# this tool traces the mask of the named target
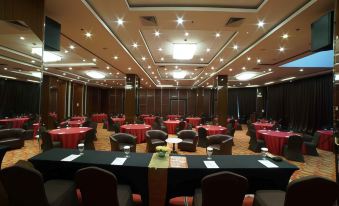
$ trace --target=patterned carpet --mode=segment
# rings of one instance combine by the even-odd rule
[[[334,155],[333,153],[321,150],[318,150],[320,157],[308,156],[304,156],[306,163],[290,162],[296,165],[301,169],[294,173],[291,180],[304,176],[315,175],[326,177],[335,180],[335,174]],[[2,163],[2,167],[7,167],[12,165],[19,160],[26,160],[40,152],[38,142],[37,140],[26,140],[24,148],[7,152]],[[233,155],[247,155],[254,154],[252,151],[248,150],[248,144],[249,138],[246,134],[247,129],[245,125],[243,125],[243,131],[236,131],[234,140],[235,144],[233,148]],[[102,129],[102,124],[98,124],[98,131],[97,136],[98,140],[95,143],[96,150],[110,151],[109,135],[112,133]],[[197,152],[193,153],[187,152],[178,152],[181,154],[200,154],[205,155],[205,149],[198,147]],[[144,153],[146,148],[146,144],[142,143],[137,145],[137,152]],[[167,146],[172,147],[172,144]]]

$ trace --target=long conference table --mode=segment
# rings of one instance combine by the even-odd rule
[[[263,158],[259,155],[231,155],[227,156],[221,155],[211,157],[220,168],[206,168],[204,162],[207,156],[197,155],[186,155],[187,164],[187,168],[174,168],[158,169],[149,167],[153,153],[131,153],[130,156],[123,165],[111,165],[115,158],[126,156],[121,152],[93,151],[89,150],[85,151],[83,155],[71,161],[60,161],[64,158],[72,154],[79,154],[78,150],[56,148],[34,156],[29,160],[43,175],[45,180],[53,179],[57,178],[62,179],[74,179],[75,172],[82,168],[90,166],[96,166],[108,170],[115,174],[120,184],[127,184],[131,186],[133,193],[141,194],[143,205],[158,206],[164,205],[171,198],[178,196],[193,196],[195,188],[200,187],[200,180],[206,175],[221,171],[229,171],[237,173],[248,178],[250,187],[247,193],[253,193],[257,190],[262,189],[274,189],[285,190],[288,183],[293,172],[300,168],[285,161],[277,162],[270,161],[279,167],[270,169],[257,161]],[[165,190],[161,191],[160,186],[158,192],[154,184],[159,185],[164,184]],[[158,196],[163,196],[164,201],[156,202],[156,200],[163,199]],[[150,176],[150,174],[155,174],[156,178]],[[232,187],[232,185],[225,185],[225,187]]]

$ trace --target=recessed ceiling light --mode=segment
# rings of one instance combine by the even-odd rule
[[[155,31],[154,35],[157,37],[161,36],[160,35],[160,32],[159,31]]]
[[[154,72],[150,72],[153,74],[154,74]]]
[[[165,71],[167,71],[167,68],[164,68]]]
[[[31,60],[31,63],[35,63],[35,60]]]
[[[172,74],[173,78],[176,79],[181,79],[185,78],[185,77],[187,74],[187,72],[182,70],[176,70],[178,71],[173,71]]]
[[[25,40],[25,37],[21,36],[20,38],[21,40]]]
[[[190,34],[187,32],[185,32],[185,36],[188,36]]]
[[[205,74],[206,75],[208,75],[207,71]]]
[[[107,71],[109,69],[111,68],[108,66],[106,66]]]
[[[237,50],[238,49],[238,45],[235,44],[233,47],[234,50]]]
[[[81,61],[85,62],[87,60],[84,59]]]
[[[162,48],[158,48],[158,51],[162,51]]]
[[[189,60],[192,59],[195,53],[196,49],[196,44],[188,43],[174,43],[173,46],[173,59],[185,60]]]
[[[64,76],[66,76],[66,73],[63,73]]]
[[[247,57],[247,60],[250,61],[251,59],[251,57]]]
[[[112,74],[110,71],[109,75],[113,75]],[[114,82],[114,81],[113,80],[113,82]]]
[[[235,76],[236,79],[240,81],[245,81],[249,80],[253,78],[259,74],[258,72],[245,71],[245,72],[240,73]]]
[[[288,33],[282,35],[283,40],[284,39],[286,39],[290,36],[287,34]]]
[[[280,47],[279,50],[280,52],[284,52],[285,48],[284,47]]]
[[[301,69],[298,71],[302,72],[305,70]]]
[[[269,67],[268,71],[272,71],[271,67],[270,69]]]
[[[74,48],[75,50],[75,46],[74,45],[70,45],[69,48],[73,50]]]
[[[47,66],[45,69],[44,67],[44,70],[48,70]]]
[[[93,58],[92,61],[95,62],[97,61],[96,58]]]
[[[204,61],[204,59],[202,58],[200,58],[200,61]]]
[[[148,65],[148,69],[151,69],[151,67],[152,66]]]
[[[64,53],[68,53],[70,51],[66,50],[65,49]]]
[[[87,38],[91,38],[92,36],[93,35],[89,32],[86,32],[85,35]]]
[[[130,67],[128,67],[129,72],[132,68]]]
[[[101,79],[105,78],[105,75],[103,73],[96,71],[90,70],[92,71],[87,71],[86,74],[88,76],[95,79]]]
[[[246,67],[242,67],[242,70],[246,70]]]
[[[72,67],[69,67],[69,70],[72,70]]]
[[[177,21],[177,24],[182,25],[184,21],[183,18],[184,17],[178,17],[176,21]]]
[[[225,60],[222,58],[220,58],[220,62],[223,62]]]
[[[263,28],[265,23],[263,20],[259,20],[257,24],[257,25],[259,28]]]
[[[118,56],[116,56],[112,57],[116,60],[118,59]]]
[[[164,61],[164,59],[165,58],[161,57],[161,61]]]
[[[116,75],[119,75],[121,73],[117,72]]]
[[[144,57],[142,57],[142,60],[145,61],[147,59]]]
[[[257,59],[257,63],[260,64],[261,63],[261,59]]]
[[[4,69],[5,70],[7,70],[6,66]]]
[[[232,71],[232,68],[230,68],[229,71]]]
[[[132,46],[135,48],[139,47],[138,46],[138,45],[135,41],[135,44],[134,42]]]
[[[122,18],[118,18],[116,21],[116,23],[120,26],[121,26],[125,23],[124,22]]]
[[[212,66],[211,69],[212,70],[216,69]]]
[[[210,48],[208,48],[207,47],[206,52],[210,52]]]
[[[220,33],[216,33],[215,36],[215,37],[219,38],[217,37],[220,37]]]

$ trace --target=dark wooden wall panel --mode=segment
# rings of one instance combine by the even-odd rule
[[[72,106],[73,115],[82,115],[83,113],[83,99],[84,85],[73,83],[72,86],[73,91]]]

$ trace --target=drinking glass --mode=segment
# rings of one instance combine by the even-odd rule
[[[207,159],[209,160],[213,159],[211,157],[213,152],[213,148],[212,147],[208,147],[206,148],[207,154]]]
[[[78,143],[78,149],[80,153],[80,155],[83,155],[84,147],[84,143],[80,143],[79,145]]]
[[[261,150],[261,152],[263,159],[266,159],[268,150],[268,148],[264,147],[262,147]]]
[[[130,150],[130,146],[124,146],[123,150],[124,148],[125,157],[128,158],[129,156]]]

